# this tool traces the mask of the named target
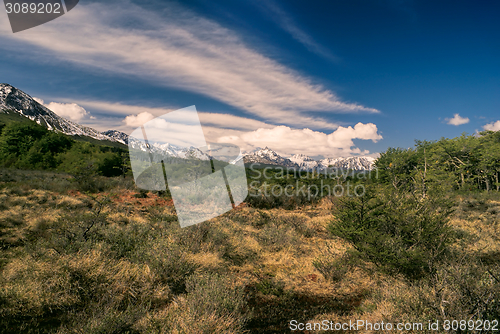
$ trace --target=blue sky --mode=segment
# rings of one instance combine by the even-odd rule
[[[104,3],[81,0],[78,6],[66,15],[44,25],[16,34],[11,33],[6,13],[0,15],[0,82],[9,83],[44,101],[47,106],[59,114],[100,130],[117,129],[129,133],[137,126],[168,111],[196,105],[208,140],[234,142],[248,152],[258,147],[268,146],[285,155],[296,153],[328,157],[376,154],[390,146],[411,147],[415,139],[431,140],[489,129],[500,130],[500,4],[495,2],[382,0],[378,1],[233,1],[108,1]]]

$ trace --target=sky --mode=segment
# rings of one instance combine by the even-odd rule
[[[43,25],[13,34],[6,13],[0,13],[0,82],[8,83],[26,92],[61,116],[102,131],[116,129],[129,134],[137,127],[168,112],[196,105],[207,141],[237,143],[246,153],[267,146],[286,156],[300,153],[315,157],[375,156],[389,147],[412,147],[415,140],[437,140],[485,130],[500,131],[500,2],[491,1],[331,0],[327,1],[271,0],[95,1],[80,0],[79,4],[65,15]]]

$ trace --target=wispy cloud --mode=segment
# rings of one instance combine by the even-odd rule
[[[487,124],[483,126],[483,129],[489,131],[500,131],[500,120],[498,120],[498,121]]]
[[[446,118],[447,124],[457,126],[469,123],[470,119],[466,117],[462,117],[457,113],[455,113],[453,118]]]
[[[180,108],[169,108],[151,107],[135,105],[128,105],[119,103],[104,101],[74,100],[72,101],[89,109],[93,109],[113,117],[115,124],[117,119],[121,119],[120,123],[126,124],[129,128],[119,127],[124,132],[132,131],[135,126],[130,124],[137,124],[131,120],[142,120],[146,119],[146,115],[151,115],[150,117],[157,117],[178,109]],[[217,113],[198,111],[198,113],[201,123],[206,126],[211,126],[223,129],[250,130],[255,130],[261,128],[272,128],[273,125],[258,120],[224,113]],[[108,123],[97,127],[100,128],[113,125]],[[61,101],[70,102],[70,99],[58,99]],[[142,114],[141,118],[136,118]],[[129,117],[127,122],[127,117]]]
[[[251,49],[234,33],[216,23],[197,16],[185,10],[159,15],[130,3],[119,7],[112,4],[82,4],[71,13],[31,31],[4,35],[0,38],[10,38],[17,48],[36,52],[37,58],[58,61],[62,60],[95,70],[105,71],[118,75],[132,75],[141,80],[149,80],[163,86],[181,89],[205,95],[240,109],[248,114],[276,124],[285,124],[292,127],[309,127],[319,129],[335,129],[337,125],[322,118],[310,116],[309,112],[325,112],[356,113],[360,112],[377,113],[376,109],[341,101],[334,92],[314,83],[308,78]],[[124,26],[122,22],[133,22],[133,26]]]
[[[340,59],[319,43],[312,37],[297,25],[289,14],[288,14],[274,2],[270,0],[266,0],[259,3],[264,10],[268,12],[284,31],[288,32],[293,38],[305,46],[310,51],[316,54],[333,61],[337,61]]]

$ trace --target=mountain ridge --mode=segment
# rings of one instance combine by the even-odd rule
[[[0,113],[6,113],[13,112],[25,117],[50,130],[54,131],[58,131],[71,136],[83,136],[102,141],[106,140],[114,142],[122,142],[115,137],[109,136],[94,129],[78,124],[59,116],[51,110],[40,104],[29,95],[23,91],[9,84],[0,83]],[[120,132],[114,129],[109,131]]]
[[[115,142],[145,151],[150,150],[181,158],[195,158],[203,160],[210,159],[210,156],[195,147],[181,148],[171,144],[154,144],[149,147],[144,146],[143,142],[135,140],[128,135],[118,130],[109,130],[102,132],[73,122],[58,115],[38,102],[25,92],[9,84],[0,83],[0,113],[8,114],[12,112],[25,117],[52,131],[58,131],[71,136],[80,137],[88,137],[95,140]],[[302,170],[323,170],[329,167],[356,170],[371,170],[375,159],[368,157],[328,158],[315,160],[305,154],[296,154],[288,158],[282,156],[270,148],[266,147],[242,156],[245,163],[250,164],[254,163],[296,168]]]
[[[278,153],[267,147],[260,149],[250,154],[245,155],[244,159],[246,164],[250,164],[254,163],[279,166],[296,168],[298,169],[311,171],[314,170],[324,170],[327,168],[333,168],[348,169],[357,171],[372,170],[374,167],[375,158],[369,157],[361,157],[357,156],[353,157],[326,158],[318,160],[315,160],[310,157],[303,154],[295,154],[289,158],[281,157]]]

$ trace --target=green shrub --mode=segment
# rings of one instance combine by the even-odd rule
[[[271,277],[267,277],[259,281],[255,286],[255,288],[261,293],[265,295],[274,295],[278,297],[282,296],[284,293],[285,284],[281,281],[275,279]]]
[[[95,193],[106,191],[112,189],[122,182],[121,179],[113,178],[100,175],[99,166],[97,162],[91,161],[85,165],[76,167],[73,172],[73,179],[72,181],[76,184],[76,188],[82,192]]]
[[[346,197],[341,199],[334,213],[334,220],[328,227],[329,231],[334,235],[342,238],[351,244],[362,259],[373,262],[386,272],[402,274],[408,278],[419,278],[434,271],[436,263],[442,258],[452,240],[452,234],[448,222],[448,217],[450,213],[450,203],[437,196],[418,197],[411,193],[389,189],[378,188],[379,193],[375,193],[375,189],[366,192],[365,196],[357,197]]]

